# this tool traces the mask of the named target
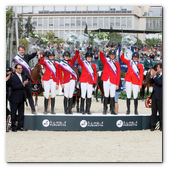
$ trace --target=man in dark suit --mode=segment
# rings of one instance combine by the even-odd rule
[[[18,131],[17,130],[25,131],[27,130],[23,128],[24,120],[24,101],[26,101],[25,91],[26,87],[27,82],[28,84],[28,79],[26,79],[26,76],[21,74],[22,72],[22,66],[21,64],[17,64],[15,67],[15,71],[16,71],[11,77],[10,79],[10,83],[12,90],[10,97],[11,107],[11,121],[12,125],[11,125],[13,133],[14,132]],[[18,123],[17,128],[15,124],[16,118],[16,113],[18,109]]]
[[[160,128],[160,131],[162,131],[162,64],[158,64],[157,69],[157,71],[156,71],[153,69],[151,69],[151,77],[149,81],[150,84],[154,84],[153,91],[151,95],[152,101],[152,107],[151,124],[151,131],[154,131],[156,126],[157,118],[157,111],[159,111]]]
[[[31,84],[31,76],[29,70],[31,69],[29,68],[23,67],[23,69],[22,74],[25,75],[28,80],[28,86],[27,84],[28,88],[26,90],[28,99],[32,112],[32,114],[36,114],[34,103],[32,95]],[[30,54],[32,55],[26,54],[25,53],[25,47],[22,45],[21,44],[18,48],[19,55],[26,63],[28,67],[29,67],[29,61],[35,57],[37,53],[37,52]],[[19,60],[18,61],[14,58],[12,62],[12,68],[15,68],[15,65],[20,62],[18,62]],[[21,62],[20,64],[22,65]]]

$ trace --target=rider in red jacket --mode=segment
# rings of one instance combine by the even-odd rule
[[[124,53],[122,53],[121,58],[121,59],[128,67],[128,69],[125,76],[126,85],[127,103],[127,111],[126,113],[127,115],[130,114],[130,105],[131,93],[131,89],[133,90],[133,94],[135,110],[135,115],[138,115],[138,110],[137,112],[138,104],[138,95],[139,89],[141,89],[143,82],[143,65],[138,62],[139,57],[139,53],[138,52],[134,52],[132,55],[132,60],[128,60],[124,58]]]
[[[45,68],[45,72],[42,79],[44,82],[45,97],[44,104],[44,114],[47,114],[47,110],[49,95],[50,90],[51,92],[51,114],[57,114],[54,111],[55,102],[56,90],[58,89],[59,85],[60,66],[59,65],[54,59],[55,54],[54,53],[53,51],[47,51],[46,54],[49,59],[43,60],[43,57],[40,57],[40,64],[44,66]]]
[[[77,79],[77,75],[73,68],[73,65],[77,59],[79,55],[79,51],[77,50],[75,53],[75,57],[74,55],[73,59],[70,59],[70,53],[69,51],[65,51],[63,55],[64,56],[64,60],[60,62],[61,69],[60,80],[62,88],[64,88],[64,108],[65,114],[72,114],[72,106],[73,98],[73,94],[75,87],[75,82]],[[69,98],[69,104],[67,101]],[[68,109],[67,106],[67,102],[68,104]]]
[[[92,53],[88,52],[87,51],[85,58],[86,56],[86,60],[82,61],[81,60],[79,55],[78,60],[78,64],[81,66],[82,70],[81,77],[80,75],[79,81],[81,84],[81,104],[80,111],[83,115],[85,113],[84,110],[84,103],[86,95],[87,92],[86,106],[87,110],[86,109],[87,114],[91,114],[90,110],[91,104],[91,99],[94,86],[95,87],[97,79],[97,72],[96,65],[93,63],[91,63],[92,59]]]
[[[107,106],[109,94],[110,94],[110,98],[111,114],[115,114],[116,116],[115,107],[115,91],[119,88],[120,78],[120,64],[116,61],[115,60],[116,53],[114,49],[111,49],[108,54],[109,56],[109,58],[105,58],[103,53],[101,51],[100,53],[100,57],[102,64],[103,62],[104,67],[101,79],[103,81],[104,97],[104,105],[103,114],[107,114]]]

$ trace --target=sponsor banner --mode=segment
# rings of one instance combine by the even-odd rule
[[[131,115],[125,116],[114,116],[110,115],[104,116],[92,116],[94,115],[86,116],[82,115],[78,116],[70,115],[69,116],[65,115],[61,116],[54,115],[47,116],[49,115],[40,115],[36,114],[38,115],[25,115],[24,126],[26,128],[32,130],[53,130],[80,131],[84,131],[88,130],[95,131],[107,131],[132,130],[136,130],[149,129],[150,127],[150,115],[142,116],[143,115],[134,116],[136,115],[130,116]]]

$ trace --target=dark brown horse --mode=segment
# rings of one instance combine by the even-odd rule
[[[43,91],[43,89],[41,83],[41,79],[40,72],[42,75],[42,68],[39,62],[35,65],[35,66],[31,71],[31,80],[32,92],[33,96],[35,93],[35,107],[39,106],[38,105],[37,103],[38,101],[38,97]]]
[[[144,99],[145,92],[145,88],[147,88],[147,92],[146,93],[148,97],[149,93],[149,87],[153,87],[154,85],[155,84],[150,84],[149,81],[151,74],[149,69],[145,77],[144,78],[142,87],[140,91],[140,96],[141,94],[142,99]],[[157,66],[156,64],[153,68],[155,71],[157,70]]]

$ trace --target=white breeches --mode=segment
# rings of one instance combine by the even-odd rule
[[[91,98],[92,96],[93,89],[93,85],[92,85],[88,83],[81,83],[81,96],[84,100],[85,99],[86,93],[87,91],[87,98]]]
[[[44,85],[45,97],[47,99],[49,98],[49,94],[51,90],[51,98],[54,98],[56,95],[56,82],[53,81],[53,79],[51,79],[47,81],[44,81]]]
[[[72,98],[73,96],[74,91],[75,87],[75,80],[70,80],[70,82],[64,84],[64,96],[68,98]]]
[[[109,78],[107,81],[103,81],[103,82],[104,96],[107,97],[109,97],[109,93],[110,93],[110,97],[115,97],[116,85],[111,83]]]
[[[126,90],[127,98],[131,98],[131,90],[133,90],[133,97],[135,100],[138,96],[139,89],[139,85],[135,85],[130,82],[127,82],[126,80]]]

